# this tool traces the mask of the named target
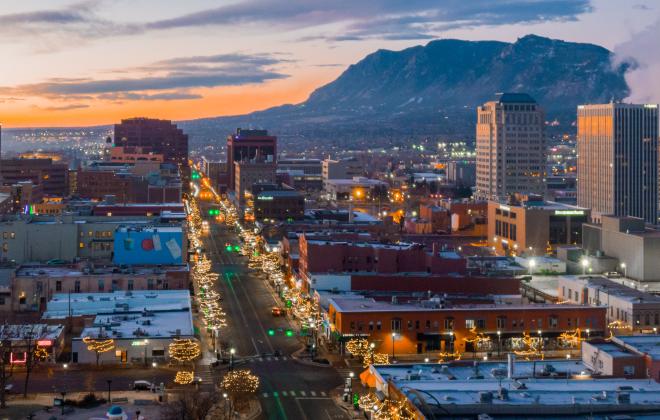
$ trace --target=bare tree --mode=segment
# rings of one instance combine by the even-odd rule
[[[179,398],[168,403],[163,410],[160,418],[163,420],[205,420],[207,416],[218,400],[218,396],[217,392],[207,392],[194,391],[181,393]]]
[[[12,349],[11,332],[9,326],[5,323],[0,329],[0,408],[6,408],[6,388],[8,380],[12,377],[13,371],[9,360]]]
[[[28,386],[30,375],[33,369],[39,361],[39,359],[36,355],[36,348],[35,341],[37,337],[35,331],[35,325],[33,324],[26,329],[23,336],[23,340],[25,344],[26,360],[25,365],[26,371],[24,385],[23,395],[26,399],[27,395]]]

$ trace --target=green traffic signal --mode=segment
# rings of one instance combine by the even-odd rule
[[[274,336],[275,334],[275,333],[274,329],[269,329],[268,331],[268,335],[270,336]]]
[[[233,251],[240,251],[240,246],[238,245],[234,245],[233,249],[235,250]]]
[[[231,245],[227,245],[226,248],[227,251],[230,252],[234,249],[233,248]]]
[[[287,308],[291,308],[292,306],[292,302],[290,299],[286,301],[286,306]]]
[[[293,337],[294,334],[292,330],[291,329],[287,329],[285,333],[287,337]]]
[[[357,407],[359,406],[359,395],[358,393],[354,393],[352,397],[352,401],[354,406]]]

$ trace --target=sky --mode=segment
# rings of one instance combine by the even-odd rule
[[[222,0],[23,0],[19,2],[3,2],[0,12],[0,123],[4,127],[43,127],[111,124],[123,118],[139,116],[180,120],[226,115],[237,115],[278,105],[303,102],[313,90],[337,78],[346,67],[378,49],[398,50],[443,38],[513,41],[530,33],[564,40],[600,44],[616,53],[616,60],[633,58],[639,65],[627,75],[633,101],[660,102],[660,2],[649,0]]]

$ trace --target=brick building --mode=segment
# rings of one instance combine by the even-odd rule
[[[3,159],[0,163],[0,178],[3,184],[8,185],[16,184],[22,181],[29,181],[36,185],[40,185],[45,196],[57,196],[62,197],[67,196],[69,191],[68,180],[68,164],[56,162],[49,158],[37,158],[35,159]]]
[[[354,298],[330,298],[327,316],[329,338],[342,343],[354,337],[363,337],[376,344],[376,351],[391,354],[409,354],[436,351],[456,351],[462,353],[475,350],[469,340],[475,337],[474,330],[485,335],[489,344],[476,350],[490,352],[507,351],[519,345],[523,334],[541,338],[548,349],[552,348],[553,342],[561,333],[579,328],[589,328],[593,337],[604,334],[606,328],[605,319],[606,308],[574,305],[539,304],[527,305],[474,305],[443,307],[432,299],[418,304],[397,304]]]

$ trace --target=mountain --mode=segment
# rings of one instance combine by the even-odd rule
[[[575,119],[576,105],[583,103],[607,102],[625,98],[630,92],[623,76],[631,64],[612,65],[612,52],[598,45],[568,42],[530,35],[511,43],[491,41],[435,40],[424,46],[416,46],[399,51],[379,50],[350,66],[334,81],[315,90],[305,102],[295,105],[286,105],[242,116],[226,117],[192,121],[184,124],[186,130],[209,127],[262,126],[279,134],[320,138],[333,138],[360,135],[474,135],[475,107],[493,97],[496,92],[528,92],[546,109],[549,119],[558,119],[567,128]]]

